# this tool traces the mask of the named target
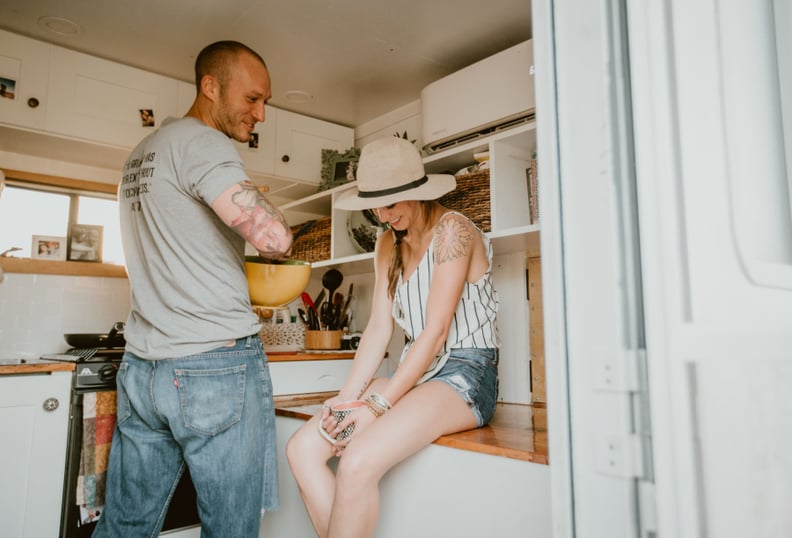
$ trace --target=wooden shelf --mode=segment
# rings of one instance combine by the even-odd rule
[[[29,258],[1,257],[0,265],[6,273],[20,273],[77,276],[91,276],[121,278],[127,278],[126,266],[91,262],[42,260]]]

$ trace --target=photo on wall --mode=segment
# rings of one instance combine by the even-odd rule
[[[102,262],[102,254],[103,226],[95,225],[76,224],[71,227],[68,239],[68,255],[67,259],[71,261],[79,261]]]
[[[15,99],[16,89],[16,81],[10,78],[0,77],[0,98]]]

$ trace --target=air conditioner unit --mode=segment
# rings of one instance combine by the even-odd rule
[[[533,117],[535,108],[533,53],[532,41],[528,40],[471,65],[426,86],[421,92],[423,148],[429,154],[471,139],[489,134],[496,130],[508,128],[523,123]]]

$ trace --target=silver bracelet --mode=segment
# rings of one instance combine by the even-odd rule
[[[365,400],[366,406],[373,415],[377,418],[381,417],[386,411],[385,409],[381,407],[374,403],[370,397]]]
[[[382,408],[386,410],[391,410],[392,406],[386,398],[380,394],[373,391],[369,396],[369,397],[373,403]]]

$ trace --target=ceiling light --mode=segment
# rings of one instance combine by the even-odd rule
[[[306,103],[312,100],[313,96],[306,91],[298,90],[290,90],[285,92],[285,96],[286,100],[292,103],[299,104]]]
[[[44,30],[62,36],[74,36],[82,34],[83,30],[80,25],[66,18],[50,16],[46,16],[38,18],[38,26]]]

